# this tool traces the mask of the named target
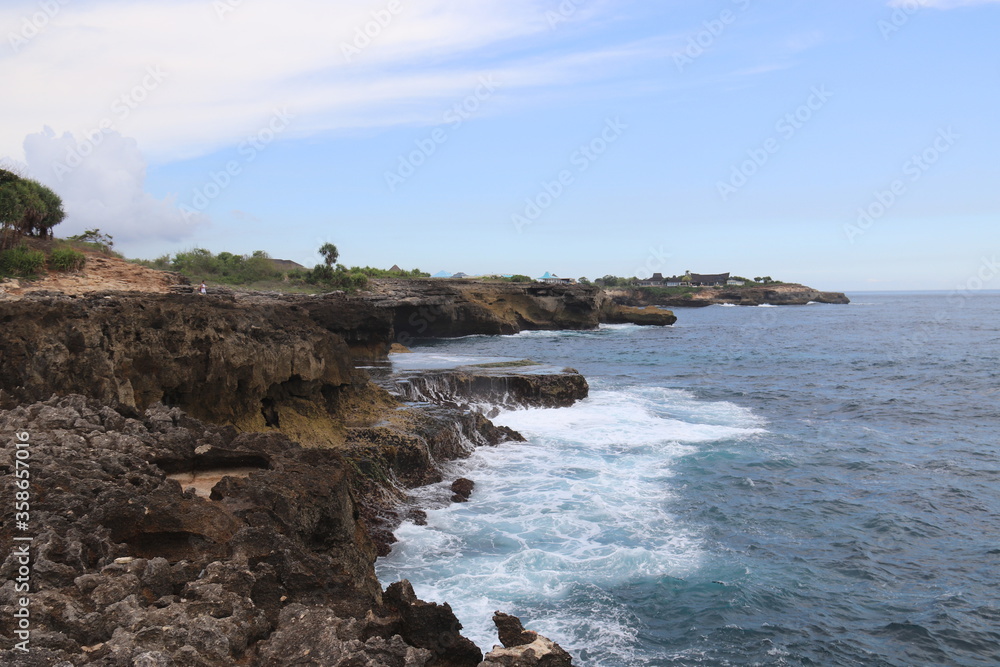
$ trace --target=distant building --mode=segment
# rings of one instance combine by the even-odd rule
[[[468,278],[471,277],[467,274],[463,272],[459,272],[451,276],[451,278],[460,279]]]
[[[451,278],[452,276],[453,275],[449,272],[443,271],[439,271],[439,272],[430,277],[435,278]]]
[[[690,281],[687,276],[673,276],[675,277],[664,278],[664,286],[670,287],[690,286]]]
[[[730,275],[729,273],[719,274],[696,274],[692,273],[690,282],[692,286],[721,286],[726,285],[729,279]]]
[[[726,283],[727,285],[732,286],[741,286],[745,285],[745,281],[732,278],[729,278]]]
[[[393,272],[402,273],[403,271],[398,265],[394,264],[389,271]]]
[[[543,276],[537,279],[541,282],[549,284],[572,284],[576,282],[573,278],[561,278],[547,271]]]
[[[662,273],[654,273],[649,279],[645,280],[641,280],[637,283],[641,286],[662,286],[665,282]]]

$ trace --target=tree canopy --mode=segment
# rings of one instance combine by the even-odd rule
[[[65,214],[60,197],[49,188],[34,180],[23,178],[12,172],[0,169],[0,228],[13,231],[26,236],[49,237],[53,227],[63,221]]]

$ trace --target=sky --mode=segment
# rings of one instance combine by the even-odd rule
[[[6,0],[0,8],[0,163],[51,186],[63,198],[68,217],[55,231],[61,237],[100,227],[127,257],[151,258],[196,247],[240,253],[259,250],[309,266],[320,262],[319,245],[336,243],[344,264],[452,272],[580,276],[712,273],[764,276],[836,291],[1000,289],[998,76],[1000,72],[1000,0],[851,0],[803,2],[769,0],[304,0]]]

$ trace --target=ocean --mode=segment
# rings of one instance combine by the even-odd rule
[[[591,383],[591,397],[570,408],[505,411],[493,420],[522,432],[529,441],[479,449],[469,459],[449,464],[447,482],[414,491],[412,501],[429,508],[427,525],[402,524],[392,553],[376,564],[383,583],[409,578],[421,599],[450,602],[469,636],[487,651],[497,641],[490,615],[497,609],[520,616],[525,625],[559,642],[583,666],[740,665],[1000,665],[1000,293],[857,293],[848,305],[675,309],[680,321],[667,329],[614,324],[592,332],[527,332],[512,336],[423,341],[396,363],[416,369],[525,358],[581,371]],[[462,475],[477,482],[470,503],[447,504],[447,483]]]

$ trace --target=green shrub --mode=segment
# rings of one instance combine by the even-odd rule
[[[31,277],[36,275],[45,268],[46,260],[45,254],[39,250],[32,250],[23,243],[10,249],[0,252],[0,274],[7,276]]]
[[[82,253],[67,247],[61,247],[53,250],[48,259],[48,265],[51,270],[62,271],[70,271],[82,269],[86,262],[86,256]]]
[[[217,256],[207,249],[196,248],[191,250],[178,253],[171,259],[167,256],[141,263],[152,268],[167,268],[180,273],[193,281],[207,280],[218,283],[237,285],[245,285],[260,281],[281,279],[281,272],[277,270],[266,252],[258,250],[249,255],[237,255],[227,252],[220,252]]]
[[[308,284],[334,289],[339,289],[351,291],[362,289],[368,286],[369,278],[365,273],[358,272],[356,267],[348,271],[343,265],[339,265],[335,268],[324,264],[318,264],[312,270],[289,272],[289,279],[300,280]]]

